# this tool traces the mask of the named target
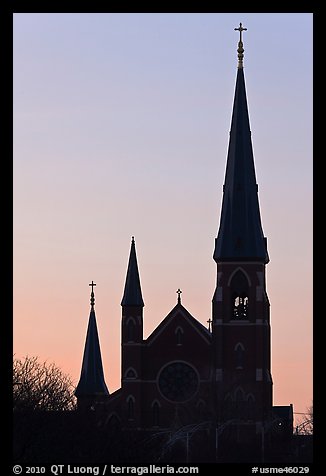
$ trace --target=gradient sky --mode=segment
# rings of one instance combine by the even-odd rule
[[[275,406],[293,403],[295,412],[305,412],[312,400],[312,108],[313,14],[307,13],[30,13],[15,13],[14,18],[14,156],[13,160],[14,278],[14,351],[17,357],[32,355],[57,364],[78,384],[89,314],[90,282],[95,281],[95,307],[106,382],[111,392],[120,387],[120,335],[121,303],[132,234],[135,238],[144,302],[144,338],[148,336],[176,304],[176,289],[182,288],[182,304],[205,326],[211,315],[211,302],[216,282],[216,265],[212,258],[219,222],[237,65],[238,32],[233,31],[241,21],[248,31],[243,34],[245,52],[244,68],[263,229],[268,241],[270,262],[267,266],[267,290],[271,304],[272,366]]]

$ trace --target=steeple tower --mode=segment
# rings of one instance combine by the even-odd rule
[[[213,314],[212,331],[215,367],[215,396],[217,404],[217,414],[220,422],[238,418],[250,420],[262,425],[269,417],[272,407],[272,381],[270,369],[270,332],[269,303],[266,290],[265,267],[269,260],[266,243],[262,228],[260,214],[247,102],[243,66],[244,49],[242,39],[242,32],[246,30],[240,22],[239,28],[235,28],[240,34],[240,40],[238,44],[238,64],[228,152],[219,231],[215,242],[214,259],[217,264],[217,284],[213,299]]]
[[[82,366],[80,379],[75,391],[78,403],[78,409],[85,409],[95,408],[96,404],[104,400],[109,394],[109,392],[105,382],[103,370],[101,354],[98,334],[94,307],[95,303],[94,290],[95,283],[93,281],[88,285],[92,287],[91,296],[91,307],[85,345]]]
[[[256,180],[247,102],[243,66],[243,52],[242,31],[248,30],[241,25],[236,30],[240,30],[240,40],[238,44],[238,66],[233,109],[225,178],[220,226],[215,245],[214,258],[215,262],[228,261],[232,259],[257,261],[265,263],[269,262],[266,243],[261,224],[258,196],[258,187]]]

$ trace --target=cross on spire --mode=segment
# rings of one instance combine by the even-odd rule
[[[212,329],[211,330],[212,319],[209,318],[207,322],[208,324],[208,329],[210,333]]]
[[[95,285],[96,287],[96,285],[93,281],[92,279],[92,282],[88,285],[92,287],[91,296],[91,301],[90,299],[91,305],[92,309],[93,308],[95,303],[94,293],[93,289]]]
[[[178,304],[181,304],[181,294],[182,292],[179,287],[178,290],[176,292],[178,295],[178,301],[177,299]]]
[[[247,28],[243,28],[242,25],[242,24],[240,21],[239,28],[234,28],[235,31],[239,31],[240,35],[240,42],[242,42],[242,31],[247,31]]]
[[[242,32],[247,30],[247,28],[242,27],[242,23],[240,21],[240,24],[238,28],[234,28],[234,30],[239,31],[240,35],[240,39],[238,43],[238,50],[237,48],[238,56],[238,68],[243,68],[243,63],[244,51],[242,39]]]

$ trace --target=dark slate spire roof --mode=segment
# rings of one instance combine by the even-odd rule
[[[239,260],[258,261],[267,263],[269,260],[266,241],[264,237],[261,222],[258,197],[258,187],[256,183],[253,152],[252,147],[244,75],[241,57],[238,66],[230,135],[225,178],[223,190],[223,199],[219,231],[215,243],[214,260],[217,262],[233,260]],[[241,51],[243,59],[243,47]]]
[[[84,351],[81,373],[80,379],[75,392],[75,396],[90,395],[109,395],[109,392],[105,382],[102,364],[101,354],[98,334],[95,314],[94,305],[95,300],[94,299],[93,286],[95,285],[92,280],[91,308]]]
[[[128,266],[125,285],[123,297],[121,303],[122,306],[144,306],[144,301],[143,303],[141,288],[137,260],[134,237],[132,237],[131,247]]]

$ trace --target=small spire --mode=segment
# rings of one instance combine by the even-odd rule
[[[181,304],[181,294],[182,292],[179,287],[178,290],[175,292],[178,294],[177,303],[180,304]]]
[[[121,303],[122,306],[137,306],[144,307],[144,303],[142,297],[141,287],[136,254],[136,250],[134,236],[132,236],[131,247],[129,258],[128,266],[123,297]]]
[[[92,287],[91,296],[91,309],[88,324],[85,344],[80,379],[75,391],[76,397],[95,397],[99,395],[109,395],[109,391],[105,382],[103,369],[100,346],[95,314],[94,305],[95,301],[93,288],[97,285],[93,281],[88,285]]]
[[[247,31],[247,28],[243,28],[242,25],[242,23],[240,21],[239,28],[234,28],[234,30],[239,31],[240,35],[240,39],[238,43],[238,50],[237,48],[238,56],[238,68],[243,68],[243,63],[244,51],[242,39],[242,31]]]
[[[93,281],[92,279],[92,282],[88,285],[92,287],[91,295],[90,304],[91,302],[91,307],[92,311],[94,309],[95,299],[93,289],[95,285],[96,287],[96,285]]]

